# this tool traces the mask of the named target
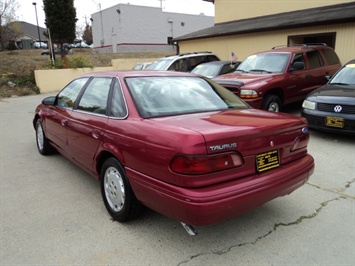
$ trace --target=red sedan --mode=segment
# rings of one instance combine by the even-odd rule
[[[85,75],[72,81],[54,97],[47,97],[36,109],[33,124],[36,131],[36,141],[39,152],[44,155],[57,151],[100,180],[103,200],[110,215],[116,220],[122,222],[138,216],[144,206],[188,225],[205,225],[221,221],[255,208],[277,197],[289,194],[307,181],[314,170],[314,159],[306,152],[309,139],[308,126],[304,118],[286,114],[269,112],[252,108],[228,90],[208,79],[188,73],[145,71],[113,71]]]

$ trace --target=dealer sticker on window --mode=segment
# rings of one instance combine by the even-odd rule
[[[258,172],[262,172],[276,167],[280,166],[280,164],[278,150],[275,150],[271,151],[259,154],[256,157],[256,164],[257,170]]]

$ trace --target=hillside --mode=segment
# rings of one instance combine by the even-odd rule
[[[50,59],[48,55],[41,55],[41,49],[34,49],[30,50],[26,50],[4,51],[0,52],[0,98],[33,94],[38,93],[38,89],[36,86],[34,78],[34,70],[51,68]],[[111,66],[111,60],[118,58],[142,58],[142,62],[146,58],[156,57],[157,58],[167,55],[163,53],[143,53],[121,54],[97,54],[92,52],[92,49],[86,48],[73,48],[73,54],[69,54],[67,58],[77,58],[80,56],[86,59],[92,67],[96,67]],[[57,55],[57,59],[61,58]]]

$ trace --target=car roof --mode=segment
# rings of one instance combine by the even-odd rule
[[[95,77],[101,76],[114,77],[112,76],[124,78],[125,77],[142,77],[163,76],[188,76],[195,77],[197,76],[188,72],[169,71],[159,70],[113,70],[111,71],[94,72],[82,76],[90,77],[94,76]]]
[[[235,62],[227,61],[213,61],[209,62],[202,63],[199,65],[220,65],[233,64],[240,63],[240,61]]]
[[[355,64],[355,59],[353,59],[351,60],[344,65]]]
[[[207,51],[203,52],[199,52],[185,53],[176,55],[172,55],[160,58],[159,60],[166,59],[171,59],[182,58],[198,56],[203,55],[215,55],[211,52]]]
[[[284,45],[278,46],[273,47],[269,50],[264,51],[256,53],[254,54],[265,53],[270,53],[274,52],[276,53],[280,52],[291,53],[296,52],[309,50],[322,48],[323,49],[333,49],[325,44],[321,43],[322,44],[297,44],[288,46]]]

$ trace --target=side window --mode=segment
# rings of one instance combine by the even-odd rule
[[[197,57],[193,57],[189,58],[190,62],[190,65],[188,71],[190,71],[198,65],[202,63],[208,62],[207,61],[207,60],[206,56],[195,56]]]
[[[89,77],[84,77],[86,78],[80,78],[73,81],[69,84],[58,94],[57,99],[56,105],[62,107],[64,107],[73,108],[73,107],[78,96],[81,90],[89,79]]]
[[[301,62],[305,63],[304,61],[304,57],[302,53],[297,53],[299,54],[295,54],[293,59],[292,62],[292,63],[297,62]]]
[[[310,51],[306,53],[308,54],[307,55],[310,66],[311,69],[318,68],[324,65],[323,59],[318,51]]]
[[[210,55],[208,56],[207,57],[207,62],[218,61],[220,60],[214,55]]]
[[[106,114],[108,95],[112,79],[105,77],[98,77],[92,79],[86,89],[81,98],[77,108],[79,110],[101,114]]]
[[[178,71],[182,72],[186,72],[188,71],[188,67],[186,59],[180,59],[176,61],[170,66],[168,70]]]
[[[115,79],[114,82],[112,95],[111,102],[110,115],[114,117],[126,117],[127,115],[127,110],[126,106],[122,92],[121,88],[117,79]]]
[[[303,53],[299,53],[295,54],[292,60],[292,62],[290,67],[290,71],[300,70],[305,69],[305,62]],[[298,64],[300,66],[295,66]],[[300,64],[301,63],[303,64]]]
[[[328,62],[329,65],[332,65],[339,64],[340,61],[337,55],[333,50],[329,49],[325,49],[323,50],[322,50],[327,62]]]
[[[176,61],[172,63],[172,64],[168,69],[168,70],[173,71],[179,71],[179,61]]]

